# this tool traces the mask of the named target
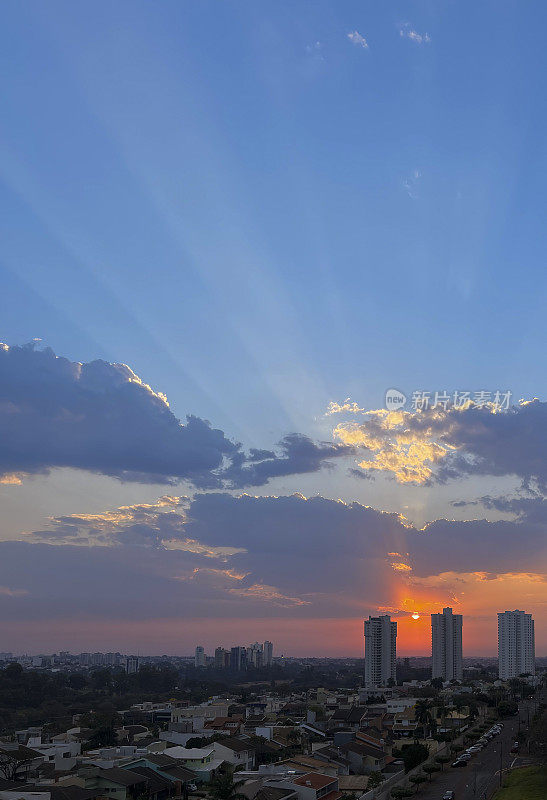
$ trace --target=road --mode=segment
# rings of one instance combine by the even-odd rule
[[[519,716],[516,716],[504,719],[504,727],[501,734],[493,739],[481,752],[475,755],[465,768],[454,768],[445,765],[444,772],[436,773],[430,785],[424,784],[417,796],[420,800],[440,800],[447,789],[455,790],[455,800],[488,800],[500,783],[500,767],[505,771],[517,757],[509,751],[516,740],[519,727]],[[531,718],[535,703],[527,700],[520,703],[519,713],[521,729],[527,728],[528,714]]]

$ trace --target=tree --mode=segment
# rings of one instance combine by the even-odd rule
[[[433,718],[430,709],[431,709],[431,705],[427,699],[419,699],[415,706],[415,720],[421,725],[423,730],[424,738],[428,738],[428,726],[430,726]]]
[[[247,800],[245,795],[239,791],[240,787],[244,785],[244,780],[234,781],[234,769],[228,769],[225,773],[218,775],[210,784],[210,796],[216,800]]]
[[[403,745],[400,750],[393,750],[393,755],[402,759],[405,767],[405,772],[408,772],[426,760],[429,754],[429,748],[422,744],[413,744],[411,745]]]
[[[366,786],[367,791],[377,787],[385,780],[385,776],[379,771],[375,771],[368,774],[367,788]]]
[[[441,770],[444,770],[444,765],[448,763],[451,760],[449,756],[445,755],[435,756],[435,761],[441,765]]]
[[[104,727],[96,728],[89,738],[86,744],[86,749],[93,749],[101,747],[107,747],[117,745],[118,739],[115,730],[111,727]]]
[[[24,766],[32,762],[37,755],[24,746],[13,750],[5,749],[0,749],[0,774],[6,781],[15,782],[21,778],[20,772]]]
[[[410,782],[414,784],[418,790],[420,784],[424,783],[427,781],[427,777],[423,774],[417,773],[418,774],[412,776],[409,778]]]
[[[396,799],[410,797],[414,793],[413,789],[406,787],[393,787],[390,793],[391,797]]]
[[[429,776],[429,780],[431,780],[432,774],[436,772],[440,771],[440,767],[434,764],[427,764],[422,767],[422,768],[425,773]]]
[[[441,719],[441,723],[444,728],[445,720],[448,708],[445,702],[441,700],[436,705],[436,716]]]
[[[499,717],[510,716],[518,712],[518,707],[516,703],[511,701],[503,700],[497,704],[497,710]]]

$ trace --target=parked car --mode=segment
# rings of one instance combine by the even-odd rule
[[[512,745],[510,753],[517,753],[519,749],[519,744],[518,742],[514,742],[513,747]]]
[[[454,790],[448,790],[442,795],[442,800],[455,800],[455,794]]]
[[[451,766],[455,768],[463,767],[467,765],[467,761],[462,759],[458,759],[454,762],[453,762]]]

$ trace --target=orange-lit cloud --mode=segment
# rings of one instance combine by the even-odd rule
[[[432,425],[420,431],[410,430],[407,424],[412,415],[407,412],[380,409],[367,412],[371,421],[362,423],[352,422],[341,423],[335,427],[333,432],[334,438],[347,445],[362,447],[374,453],[373,459],[361,459],[357,465],[364,470],[375,470],[393,473],[398,482],[423,484],[432,477],[432,466],[445,457],[452,447],[436,440]],[[438,411],[436,417],[444,412]]]

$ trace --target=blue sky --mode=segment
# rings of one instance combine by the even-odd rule
[[[3,338],[18,343],[40,336],[57,351],[80,361],[100,357],[127,362],[153,385],[164,390],[180,413],[193,410],[250,439],[307,423],[333,398],[349,395],[366,404],[380,404],[385,388],[511,388],[519,397],[538,393],[537,360],[542,341],[543,271],[544,74],[543,9],[539,3],[344,3],[284,3],[50,3],[8,3],[3,36],[2,217]],[[404,23],[431,40],[420,44],[399,34]],[[368,49],[352,43],[346,35],[356,29],[367,41]]]
[[[365,409],[381,408],[385,390],[512,390],[514,400],[544,396],[545,214],[545,5],[538,2],[469,2],[446,0],[386,2],[47,2],[6,2],[0,38],[2,109],[0,124],[0,341],[17,346],[36,338],[72,362],[122,362],[167,399],[176,418],[194,413],[248,448],[271,448],[289,432],[331,441],[334,422],[324,416],[329,402],[350,397]],[[340,469],[279,477],[253,490],[258,494],[300,492],[376,504],[380,509],[402,511],[421,524],[443,514],[470,515],[449,505],[451,500],[496,495],[516,485],[510,473],[459,474],[458,486],[397,486],[390,475],[363,481]],[[141,485],[69,466],[2,488],[4,538],[39,527],[44,517],[156,500],[165,491],[153,479]],[[492,518],[506,513],[490,506]]]

